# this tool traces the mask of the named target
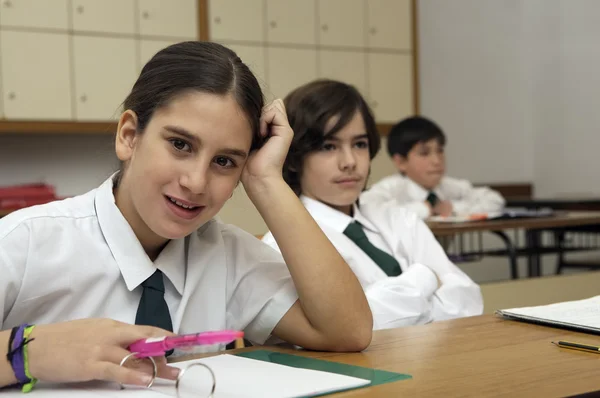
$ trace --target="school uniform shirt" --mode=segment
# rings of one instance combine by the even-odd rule
[[[447,200],[451,202],[454,214],[461,215],[480,213],[492,213],[501,211],[505,205],[505,200],[498,192],[486,187],[475,187],[468,181],[447,177],[443,177],[440,183],[433,191],[440,200]],[[414,212],[422,219],[431,216],[430,209],[425,203],[430,192],[409,178],[397,173],[382,179],[361,195],[361,203],[377,202],[378,203],[391,201]]]
[[[307,197],[301,196],[301,201],[356,275],[364,290],[373,314],[374,329],[384,329],[425,323],[441,320],[482,314],[483,302],[480,289],[471,279],[451,262],[429,229],[414,213],[392,205],[384,205],[354,207],[353,218],[322,203]],[[343,233],[347,226],[355,220],[361,224],[367,237],[372,244],[391,255],[399,262],[402,272],[399,276],[388,277],[368,255]],[[264,242],[277,249],[277,245],[271,232],[262,237]],[[438,277],[441,285],[438,289]]]
[[[141,284],[158,269],[164,273],[165,299],[169,308],[175,333],[181,334],[223,329],[244,330],[246,338],[255,343],[264,343],[276,325],[298,298],[290,275],[280,254],[241,229],[212,220],[187,237],[169,241],[153,264],[115,203],[112,177],[98,188],[78,197],[17,211],[0,220],[0,331],[25,323],[40,324],[95,317],[106,318],[133,324],[143,289]],[[214,350],[223,347],[202,347],[197,351]]]

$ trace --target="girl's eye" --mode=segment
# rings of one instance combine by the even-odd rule
[[[324,145],[323,143],[322,150],[325,151],[330,151],[335,150],[335,145],[331,143],[325,143]]]
[[[191,150],[190,145],[185,141],[180,139],[174,138],[176,139],[171,139],[170,141],[173,147],[174,148],[179,151],[185,151],[189,152]]]
[[[221,156],[215,158],[215,163],[222,167],[227,168],[235,167],[235,162],[229,158]]]
[[[357,148],[364,149],[368,148],[368,142],[364,141],[360,141],[355,144]]]

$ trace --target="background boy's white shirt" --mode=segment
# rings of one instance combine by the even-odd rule
[[[452,203],[453,211],[457,215],[480,213],[491,213],[501,211],[505,205],[505,200],[499,193],[487,187],[475,187],[468,181],[444,176],[437,187],[433,190],[440,200],[447,200]],[[425,202],[429,192],[409,178],[398,173],[384,178],[376,183],[361,195],[361,204],[374,202],[378,203],[391,201],[414,212],[423,220],[430,216],[430,209]]]
[[[374,316],[374,330],[420,324],[438,320],[481,314],[483,310],[483,303],[479,287],[465,274],[451,262],[426,225],[411,212],[392,205],[384,205],[354,207],[354,219],[318,201],[305,197],[300,197],[304,205],[357,276],[364,290]],[[402,274],[396,277],[389,277],[351,240],[343,232],[348,224],[355,220],[361,223],[367,236],[371,243],[395,257],[402,269]],[[272,234],[268,233],[262,238],[264,242],[278,249]],[[438,289],[436,274],[442,282],[442,286]]]
[[[293,282],[280,254],[239,228],[211,221],[186,238],[170,241],[153,264],[114,203],[111,179],[99,188],[79,197],[14,212],[0,222],[0,329],[7,329],[23,323],[51,323],[89,317],[105,317],[128,323],[134,323],[142,289],[140,284],[158,268],[165,274],[165,299],[170,310],[175,333],[193,333],[207,330],[230,329],[244,329],[247,339],[262,344],[270,335],[272,330],[298,298]],[[199,349],[215,351],[216,345]]]

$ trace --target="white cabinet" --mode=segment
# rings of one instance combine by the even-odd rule
[[[198,38],[198,0],[138,0],[139,4],[138,9],[140,34],[143,36],[157,36],[176,37],[184,39],[195,40]]]
[[[269,76],[266,96],[268,100],[275,98],[283,98],[292,90],[301,85],[317,78],[317,50],[309,49],[304,49],[278,48],[268,47],[268,70]]]
[[[378,122],[395,122],[414,113],[413,94],[412,59],[411,55],[397,54],[386,54],[368,53],[369,71],[369,101]]]
[[[76,120],[107,120],[119,117],[120,105],[128,94],[138,75],[137,70],[136,47],[135,39],[74,36],[73,43],[74,55]]]
[[[368,46],[371,48],[377,48],[397,50],[410,50],[412,46],[412,25],[411,0],[367,0],[368,32]]]
[[[68,120],[72,118],[72,111],[69,54],[69,35],[60,33],[45,33],[2,31],[0,35],[0,46],[2,53],[0,60],[0,69],[2,73],[2,81],[4,112],[5,116],[10,119],[27,119]]]
[[[347,51],[321,50],[319,56],[319,77],[343,81],[354,86],[360,91],[362,95],[367,96],[366,54],[363,52]]]
[[[101,32],[127,34],[135,34],[135,25],[133,22],[136,16],[135,11],[135,0],[71,0],[71,6],[72,8],[71,13],[73,21],[73,28],[75,32]]]
[[[210,0],[208,7],[210,32],[210,39],[214,41],[228,40],[261,42],[264,41],[264,0]]]
[[[364,18],[365,6],[364,0],[318,0],[319,25],[319,44],[327,46],[338,46],[361,47],[365,47],[365,22]]]
[[[316,45],[317,42],[315,29],[316,25],[316,5],[315,0],[267,0],[267,42],[272,43],[301,44]]]
[[[68,5],[67,0],[3,0],[0,4],[0,26],[5,27],[17,27],[46,28],[68,30]]]

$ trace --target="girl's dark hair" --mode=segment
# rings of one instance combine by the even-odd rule
[[[196,91],[220,95],[232,94],[247,118],[253,131],[252,149],[259,148],[261,141],[259,122],[264,104],[264,97],[257,79],[250,70],[233,51],[217,43],[197,41],[186,41],[169,46],[160,51],[148,61],[123,104],[125,110],[131,110],[136,113],[138,120],[138,133],[143,132],[157,109],[165,106],[177,96]]]
[[[283,176],[285,180],[298,196],[302,193],[300,184],[303,162],[306,155],[321,148],[326,138],[336,133],[349,123],[358,110],[364,121],[368,138],[370,158],[374,158],[380,148],[380,137],[371,111],[364,99],[355,87],[338,81],[323,79],[306,84],[292,91],[284,100],[288,118],[294,134],[290,149],[286,158],[283,169]],[[326,124],[334,117],[338,117],[337,123],[326,132]]]

